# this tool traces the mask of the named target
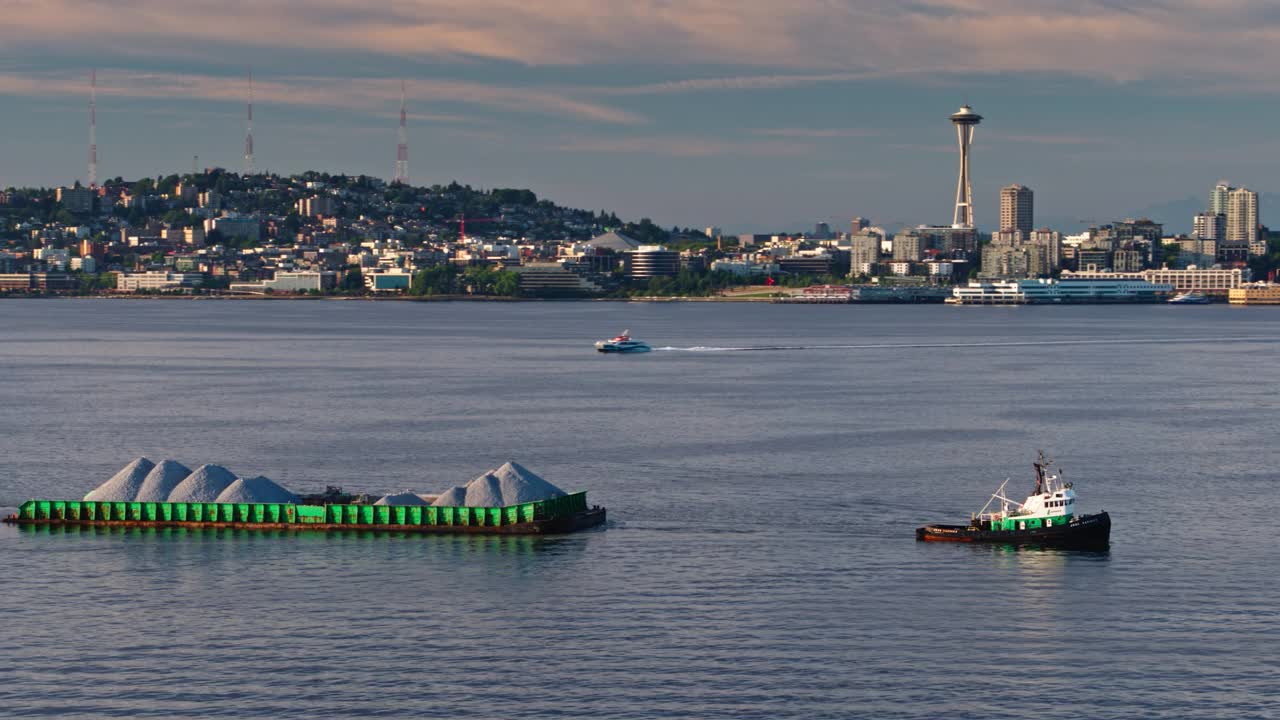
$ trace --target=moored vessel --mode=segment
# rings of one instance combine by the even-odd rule
[[[968,525],[928,525],[916,529],[917,541],[940,541],[999,543],[1080,549],[1105,549],[1109,546],[1110,518],[1106,512],[1076,515],[1076,496],[1072,483],[1062,482],[1061,473],[1049,473],[1049,464],[1042,451],[1035,462],[1036,484],[1032,493],[1021,504],[1004,496],[1007,479],[991,497],[981,511],[972,515]],[[989,511],[993,503],[998,503],[998,509]]]
[[[1207,296],[1202,293],[1194,291],[1190,291],[1181,293],[1168,300],[1168,304],[1210,304],[1211,300]]]
[[[629,330],[624,330],[623,333],[609,340],[595,342],[595,347],[599,352],[606,353],[636,353],[649,352],[651,349],[649,345],[641,341],[636,340],[630,337]]]

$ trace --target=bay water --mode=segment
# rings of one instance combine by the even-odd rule
[[[149,717],[799,718],[848,717],[1242,718],[1280,716],[1280,560],[1270,499],[1276,487],[1280,414],[1280,312],[1268,308],[1145,306],[958,308],[935,306],[794,306],[726,303],[4,300],[0,305],[0,498],[5,515],[29,497],[78,498],[137,455],[225,465],[240,475],[265,475],[296,491],[438,492],[511,459],[610,510],[607,528],[546,538],[166,531],[0,530],[0,716]],[[915,542],[913,528],[927,522],[963,522],[1006,477],[1015,497],[1029,493],[1036,450],[1055,457],[1080,495],[1080,510],[1112,513],[1112,549],[1090,553]],[[600,356],[590,346],[625,329],[656,348],[646,355]]]

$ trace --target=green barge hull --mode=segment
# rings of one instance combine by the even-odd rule
[[[371,505],[301,505],[285,503],[186,503],[29,500],[3,521],[21,526],[62,526],[220,529],[322,531],[353,530],[435,533],[501,534],[560,534],[597,526],[606,521],[606,509],[587,505],[585,491],[537,502],[501,507],[381,506]]]

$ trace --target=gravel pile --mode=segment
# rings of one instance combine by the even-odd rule
[[[141,488],[148,474],[156,466],[153,462],[143,456],[132,461],[103,484],[86,494],[83,499],[87,501],[133,501]]]
[[[437,506],[501,507],[537,501],[567,495],[564,491],[517,463],[508,462],[498,468],[486,472],[472,480],[464,487],[451,488],[436,498],[431,504]]]
[[[533,502],[566,495],[564,491],[517,463],[510,461],[490,473],[498,480],[500,488],[501,505],[505,506]]]
[[[430,505],[441,507],[456,507],[465,505],[467,489],[465,487],[455,486],[440,494]]]
[[[191,474],[191,470],[181,463],[171,459],[164,459],[153,467],[146,476],[135,497],[135,501],[148,502],[163,502],[168,500],[173,490],[186,478]]]
[[[296,495],[267,478],[262,476],[251,478],[239,478],[226,487],[217,497],[215,502],[224,503],[295,503],[300,499]]]
[[[467,484],[464,504],[469,507],[504,507],[501,484],[500,480],[490,471],[474,479]]]
[[[220,494],[236,481],[236,476],[224,467],[211,464],[207,464],[199,467],[174,488],[168,498],[168,502],[216,502]]]
[[[390,494],[383,497],[376,501],[373,505],[386,506],[425,506],[431,504],[420,496],[411,492],[406,492],[396,494]]]

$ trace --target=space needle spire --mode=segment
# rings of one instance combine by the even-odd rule
[[[254,174],[253,122],[253,79],[252,72],[250,69],[248,79],[247,128],[245,141],[244,162],[244,175],[250,175]]]
[[[405,84],[402,78],[401,83],[401,104],[399,122],[397,153],[394,183],[409,185],[408,152],[406,121],[406,103]]]
[[[960,166],[955,208],[953,220],[953,228],[974,228],[974,223],[969,168],[970,148],[975,127],[984,119],[966,104],[957,112],[950,116],[950,120],[957,129],[960,154]]]

